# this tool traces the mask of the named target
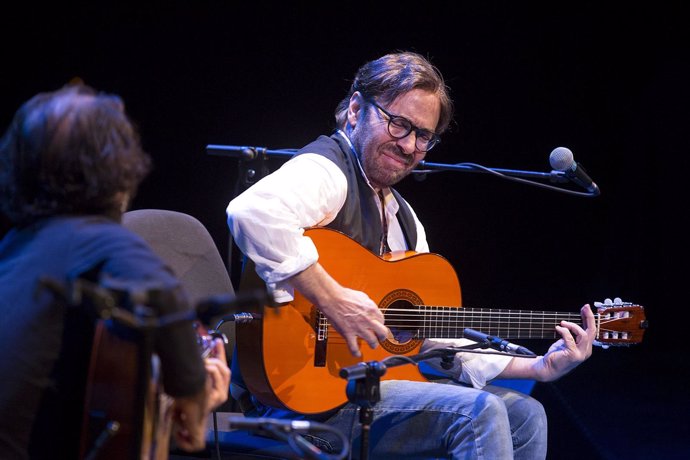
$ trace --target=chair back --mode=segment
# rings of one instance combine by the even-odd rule
[[[191,305],[195,306],[201,301],[211,296],[226,294],[234,294],[234,289],[227,270],[214,241],[207,229],[200,221],[191,215],[171,210],[157,209],[140,209],[129,211],[123,214],[122,223],[125,227],[140,235],[173,271],[186,291]],[[235,338],[235,327],[233,322],[224,322],[221,330],[228,337],[228,360],[232,355]]]
[[[186,290],[193,305],[209,296],[218,294],[235,293],[227,271],[216,245],[205,226],[197,219],[190,215],[175,211],[158,209],[140,209],[124,213],[122,223],[126,227],[143,237],[152,248],[172,269]]]

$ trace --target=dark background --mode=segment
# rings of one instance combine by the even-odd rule
[[[457,107],[456,122],[427,160],[441,163],[474,162],[491,167],[549,172],[548,155],[557,146],[568,146],[603,192],[597,198],[582,198],[505,181],[487,175],[444,172],[420,180],[406,179],[399,187],[425,223],[432,251],[447,257],[458,271],[465,306],[574,311],[582,304],[616,296],[644,306],[650,327],[642,343],[629,348],[596,349],[591,359],[557,383],[536,385],[533,394],[542,400],[550,417],[550,458],[690,458],[687,338],[682,321],[686,306],[686,187],[689,60],[687,14],[680,1],[611,5],[606,2],[457,2],[395,2],[319,3],[319,8],[296,3],[156,2],[138,6],[54,3],[46,6],[29,2],[0,18],[3,49],[0,76],[0,125],[6,127],[18,105],[39,91],[54,90],[76,76],[98,89],[122,95],[156,165],[132,207],[167,208],[192,214],[206,225],[227,259],[228,241],[224,209],[238,187],[239,159],[207,155],[206,144],[247,145],[278,149],[299,147],[333,128],[333,110],[348,88],[356,69],[364,62],[395,50],[414,50],[427,56],[443,71]],[[549,343],[524,343],[542,353]]]

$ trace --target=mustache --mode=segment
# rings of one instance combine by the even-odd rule
[[[414,155],[409,155],[404,153],[400,147],[396,145],[391,145],[386,148],[384,152],[391,154],[402,161],[408,166],[413,165]]]

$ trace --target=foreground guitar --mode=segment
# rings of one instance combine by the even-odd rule
[[[385,323],[393,334],[375,350],[362,346],[362,359],[355,358],[350,353],[344,339],[330,326],[326,317],[298,292],[293,302],[279,308],[265,308],[260,320],[237,324],[236,332],[239,361],[243,377],[250,391],[264,403],[302,413],[322,413],[347,402],[346,389],[347,381],[338,376],[340,369],[364,361],[379,361],[392,355],[412,355],[418,353],[424,338],[462,338],[465,327],[507,339],[553,339],[560,337],[554,327],[564,319],[582,325],[580,314],[542,311],[461,308],[461,290],[455,271],[445,258],[432,253],[396,252],[380,258],[340,232],[321,228],[308,230],[304,233],[315,242],[320,255],[319,262],[331,276],[344,286],[364,292],[376,302],[385,315]],[[643,307],[629,304],[599,306],[595,313],[598,345],[628,345],[641,342],[646,324]],[[381,379],[427,380],[414,366],[396,366],[388,369]]]
[[[174,400],[163,391],[160,360],[153,351],[152,344],[143,331],[128,328],[115,322],[99,319],[96,324],[85,396],[80,458],[106,460],[134,459],[147,460],[165,460],[169,458],[170,442],[173,426],[172,412]],[[215,337],[228,341],[222,333],[207,329],[199,323],[195,324],[201,357],[205,358],[213,354]]]

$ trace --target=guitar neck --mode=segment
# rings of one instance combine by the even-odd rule
[[[480,331],[489,335],[499,336],[506,339],[551,339],[560,337],[554,327],[564,320],[582,325],[582,320],[579,313],[481,308],[464,308],[437,306],[414,306],[406,308],[398,309],[394,307],[385,310],[386,325],[393,329],[404,330],[414,334],[418,338],[463,338],[463,329],[468,328]]]

